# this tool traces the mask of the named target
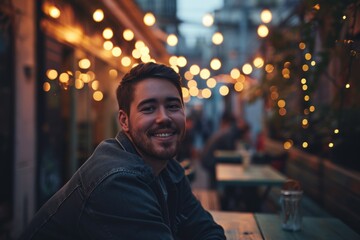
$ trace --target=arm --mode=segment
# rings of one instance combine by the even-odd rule
[[[108,177],[91,195],[85,207],[83,217],[82,215],[79,227],[83,230],[84,236],[88,239],[137,239],[141,240],[152,239],[173,239],[170,229],[164,222],[159,204],[155,195],[147,183],[142,180],[132,173],[126,172],[120,172]]]
[[[198,240],[201,239],[203,240],[210,239],[214,240],[219,239],[226,239],[223,228],[215,222],[209,212],[206,211],[192,193],[191,188],[188,182],[184,179],[181,183],[180,191],[180,195],[182,197],[181,216],[186,216],[179,229],[179,235],[184,239],[194,239]]]

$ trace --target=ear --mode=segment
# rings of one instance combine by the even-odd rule
[[[118,119],[120,126],[121,127],[123,131],[128,132],[129,130],[129,120],[128,116],[123,110],[119,110]]]

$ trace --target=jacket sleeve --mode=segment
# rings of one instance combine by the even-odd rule
[[[154,239],[173,239],[171,231],[165,222],[162,216],[161,209],[157,200],[156,196],[147,183],[141,179],[136,174],[129,172],[119,172],[109,177],[94,190],[84,208],[83,215],[79,221],[79,229],[82,233],[85,239],[137,239],[141,240]]]
[[[206,240],[208,239],[215,240],[226,239],[223,228],[215,222],[213,218],[210,213],[203,208],[200,203],[192,193],[190,185],[185,177],[181,183],[180,192],[181,200],[182,202],[180,206],[182,219],[183,219],[181,224],[179,228],[179,234],[182,239]]]

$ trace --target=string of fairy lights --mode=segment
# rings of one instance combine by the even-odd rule
[[[300,123],[302,129],[307,129],[311,123],[310,115],[316,111],[316,107],[311,102],[311,94],[309,91],[308,81],[311,76],[308,72],[313,70],[316,68],[317,62],[310,52],[305,42],[300,42],[298,46],[304,59],[301,68],[303,75],[299,80],[302,92],[304,104],[303,105],[308,107],[303,109],[303,112]],[[350,73],[352,69],[352,63],[359,53],[356,48],[350,46],[355,42],[351,39],[347,39],[345,40],[336,40],[336,42],[342,42],[345,49],[345,46],[349,47],[350,58],[348,71],[344,81],[340,84],[344,84],[340,87],[341,95],[340,112],[336,124],[328,127],[327,138],[327,147],[330,149],[335,147],[335,143],[340,131],[340,127],[342,119],[343,100],[346,93],[351,88],[350,79]],[[276,92],[277,88],[273,85],[270,89],[271,93],[270,95],[272,100],[277,101],[278,113],[281,117],[286,115],[286,101],[283,99],[279,99],[279,94]],[[290,71],[288,67],[292,64],[289,62],[285,62],[282,71],[282,75],[284,79],[290,79]],[[294,141],[292,139],[284,140],[283,149],[289,149],[294,145]],[[355,9],[352,13],[354,14],[351,28],[353,31],[350,38],[354,36],[354,28],[357,11],[359,10]],[[349,26],[348,18],[345,13],[341,17],[343,27],[344,26]],[[301,142],[301,147],[305,149],[308,148],[310,143],[306,139]],[[312,9],[316,14],[321,8],[320,4],[314,4]],[[265,68],[266,72],[272,72],[272,68]]]
[[[68,70],[60,73],[57,69],[48,69],[46,72],[47,81],[44,82],[43,86],[43,90],[47,92],[51,91],[52,86],[51,82],[57,80],[62,89],[67,90],[72,85],[79,90],[84,88],[85,84],[88,84],[93,91],[93,100],[102,102],[104,94],[100,89],[101,85],[101,81],[95,78],[97,77],[95,72],[91,70],[93,63],[87,56],[78,60],[78,69],[74,73]],[[101,34],[103,41],[102,48],[115,59],[120,59],[120,63],[123,68],[129,68],[140,61],[144,62],[155,61],[151,56],[149,47],[142,41],[138,40],[134,42],[134,47],[131,51],[131,54],[125,54],[125,51],[120,46],[116,45],[116,40],[114,40],[114,32],[110,27],[106,27],[102,30]],[[43,8],[44,13],[54,19],[58,19],[62,16],[60,8],[51,2],[45,2]],[[101,22],[105,19],[105,15],[103,9],[96,9],[92,15],[92,20],[97,23]],[[134,33],[131,29],[124,29],[122,36],[125,41],[129,42],[133,41],[136,37]],[[152,26],[155,22],[155,17],[150,13],[146,13],[144,16],[144,23],[149,26]],[[119,70],[115,68],[109,69],[109,77],[116,80],[119,74]]]
[[[183,89],[184,100],[188,102],[193,96],[202,99],[207,99],[211,97],[216,85],[221,84],[218,90],[221,95],[225,96],[230,93],[228,83],[233,83],[235,91],[240,92],[247,88],[247,81],[245,76],[251,74],[254,68],[261,68],[264,63],[262,58],[258,57],[254,60],[253,64],[247,63],[243,65],[241,70],[237,68],[233,68],[229,74],[223,74],[220,78],[215,76],[211,76],[211,71],[219,70],[222,66],[221,60],[217,58],[212,58],[207,67],[201,67],[195,64],[188,66],[188,60],[183,56],[172,55],[167,63],[179,73],[181,68],[185,69],[184,79],[186,80],[186,85]],[[51,90],[51,81],[58,80],[61,87],[66,90],[72,83],[76,89],[82,89],[86,83],[94,90],[93,97],[94,101],[100,101],[104,98],[102,93],[99,89],[102,82],[96,79],[96,74],[90,70],[92,64],[89,58],[83,58],[78,61],[79,70],[74,73],[69,71],[59,72],[55,69],[48,69],[46,73],[47,79],[43,86],[43,90],[47,92]],[[106,27],[102,32],[103,41],[103,48],[107,51],[111,52],[114,58],[121,58],[120,64],[126,68],[134,66],[138,61],[147,62],[156,60],[151,57],[149,49],[141,39],[136,41],[130,56],[124,55],[120,46],[116,46],[112,40],[114,33],[110,27]],[[54,19],[58,19],[62,16],[60,8],[51,2],[45,2],[43,9],[48,16]],[[144,14],[143,22],[150,27],[154,26],[156,22],[155,16],[150,12]],[[105,19],[104,10],[98,9],[93,12],[93,22],[101,22]],[[212,37],[212,44],[219,45],[223,43],[224,38],[221,32],[215,32]],[[130,28],[123,31],[123,38],[127,41],[132,41],[137,38],[134,33]],[[178,37],[174,34],[168,34],[166,41],[167,46],[176,46],[178,43]],[[206,27],[211,27],[214,21],[212,14],[206,14],[203,18],[203,25]],[[271,22],[271,11],[265,10],[262,14],[262,19],[266,22]],[[268,34],[268,30],[264,25],[260,25],[258,30],[259,36],[264,37]],[[206,82],[206,87],[202,89],[198,88],[198,84],[194,77],[198,76],[202,80]],[[117,76],[116,69],[112,69],[112,76]]]
[[[178,56],[174,55],[169,58],[168,64],[178,72],[182,68],[186,85],[183,89],[184,100],[188,102],[194,97],[201,99],[208,99],[212,97],[214,89],[218,89],[220,95],[225,96],[231,92],[229,87],[233,87],[234,91],[239,93],[251,88],[248,78],[255,69],[259,69],[263,71],[266,78],[272,75],[277,70],[275,65],[266,62],[261,56],[257,56],[252,59],[253,60],[243,64],[240,68],[234,68],[227,74],[221,74],[221,76],[212,76],[212,70],[216,71],[222,69],[222,63],[220,59],[215,57],[209,60],[208,66],[204,67],[195,64],[188,66],[188,60],[183,56]],[[101,81],[96,78],[96,74],[91,69],[92,63],[89,58],[83,58],[78,61],[79,70],[74,73],[69,71],[63,72],[59,72],[54,69],[48,69],[46,75],[48,80],[43,85],[43,90],[47,92],[51,90],[51,81],[58,80],[60,85],[66,90],[73,83],[75,88],[81,90],[87,83],[93,90],[93,99],[100,102],[103,98],[103,94],[100,89]],[[122,35],[123,39],[129,42],[134,41],[134,47],[129,55],[124,54],[124,50],[113,41],[114,31],[109,27],[102,29],[103,46],[104,50],[110,52],[114,58],[119,58],[123,68],[130,68],[140,61],[144,62],[155,61],[152,57],[148,46],[142,40],[135,40],[138,38],[131,29],[125,29]],[[311,53],[305,41],[301,41],[297,46],[303,57],[301,69],[304,76],[300,78],[298,82],[303,94],[304,108],[300,123],[302,129],[306,129],[312,124],[310,116],[316,111],[316,106],[313,105],[311,95],[308,84],[311,79],[311,73],[317,66],[316,56]],[[270,34],[269,25],[272,20],[272,12],[268,9],[263,9],[260,14],[261,23],[257,29],[257,33],[260,38],[265,39]],[[270,99],[275,102],[278,110],[277,114],[280,116],[286,116],[287,112],[287,103],[285,97],[281,97],[278,91],[278,87],[275,85],[269,87]],[[43,9],[46,14],[53,19],[57,19],[61,17],[61,12],[59,8],[53,4],[46,2]],[[286,80],[292,78],[290,69],[292,64],[290,61],[285,61],[281,70],[282,77]],[[144,14],[143,22],[150,28],[156,24],[156,17],[150,12]],[[220,32],[214,32],[212,36],[211,40],[214,45],[221,45],[224,41],[224,35]],[[341,130],[337,126],[329,130],[332,132],[327,145],[330,148],[334,147],[334,140]],[[93,12],[92,19],[95,22],[102,22],[105,17],[103,10],[98,9]],[[178,37],[172,33],[167,35],[166,44],[172,47],[178,45]],[[202,20],[204,27],[211,27],[215,21],[211,14],[205,14]],[[284,141],[283,148],[288,149],[295,145],[293,140],[289,139]],[[118,69],[110,69],[109,74],[112,78],[116,79],[118,75]],[[310,143],[306,140],[301,143],[302,148],[308,148]],[[321,9],[320,4],[315,4],[312,8],[315,12]],[[198,85],[199,80],[205,82],[206,87],[201,89]],[[351,49],[351,54],[354,58],[358,56],[358,51]],[[345,83],[344,89],[350,89],[349,77]],[[353,40],[343,40],[344,45],[353,44]],[[341,18],[342,21],[347,21],[348,17],[344,14]],[[69,81],[75,78],[74,82]]]

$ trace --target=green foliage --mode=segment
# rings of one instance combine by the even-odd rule
[[[275,67],[273,72],[264,74],[261,85],[258,92],[262,92],[264,97],[271,107],[267,121],[271,136],[280,140],[292,139],[294,145],[299,147],[305,141],[309,143],[308,151],[331,159],[336,162],[341,162],[338,158],[341,151],[351,151],[346,156],[355,155],[356,147],[348,148],[354,145],[354,139],[360,139],[360,86],[358,79],[360,72],[360,32],[354,32],[354,19],[359,18],[356,14],[360,11],[360,1],[338,0],[306,0],[301,3],[297,12],[300,24],[295,26],[285,23],[273,28],[266,42],[267,62]],[[286,100],[286,115],[282,116],[278,114],[279,108],[276,103],[280,99]],[[312,68],[309,61],[304,58],[305,53],[311,53],[312,59],[316,61],[316,65]],[[290,70],[290,78],[285,78],[282,72],[287,61],[286,67]],[[316,108],[315,112],[305,114],[306,109],[313,104]],[[275,91],[278,95],[278,99],[270,100],[269,96]],[[302,89],[303,85],[299,80],[306,79],[307,91]],[[302,119],[309,119],[309,125],[302,126]],[[310,101],[304,102],[304,95],[310,95]],[[329,142],[334,142],[334,150],[328,147]],[[304,63],[310,66],[308,71],[303,70]],[[342,134],[334,135],[333,131],[337,128]],[[305,43],[306,49],[299,48],[299,43]],[[345,88],[346,83],[352,84],[350,89]]]

